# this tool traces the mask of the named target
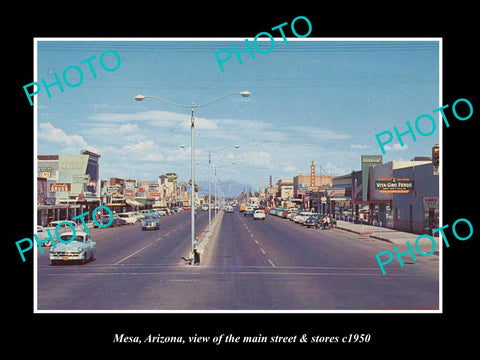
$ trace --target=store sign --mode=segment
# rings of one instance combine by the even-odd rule
[[[383,159],[382,155],[361,155],[361,183],[354,185],[357,186],[361,186],[362,190],[361,192],[361,196],[355,195],[357,198],[356,200],[364,201],[368,201],[368,187],[370,182],[369,175],[369,167],[379,165],[383,163]],[[358,194],[358,192],[355,193]]]
[[[375,181],[375,189],[382,193],[406,193],[410,192],[413,188],[413,182],[408,178],[381,178],[376,180]]]
[[[439,197],[437,196],[424,196],[423,199],[423,205],[429,207],[438,207],[439,205]]]
[[[344,197],[345,195],[345,189],[330,189],[326,190],[329,197]]]
[[[161,197],[161,192],[158,192],[151,191],[147,192],[147,197]]]
[[[71,184],[69,183],[50,183],[50,192],[70,192],[71,190]]]
[[[41,177],[46,178],[50,178],[53,172],[54,172],[54,168],[51,166],[47,166],[49,167],[40,167],[39,169],[41,173]]]
[[[119,184],[114,184],[116,185],[107,185],[107,194],[114,195],[121,195],[121,188]]]
[[[135,197],[137,194],[136,190],[134,189],[125,189],[124,192],[125,197]]]

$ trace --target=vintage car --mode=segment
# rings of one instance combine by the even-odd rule
[[[120,218],[118,214],[114,214],[111,218],[110,215],[104,215],[102,216],[98,219],[97,220],[100,225],[105,225],[109,224],[109,226],[99,226],[103,228],[110,227],[114,227],[124,225],[128,223],[124,220],[125,219]],[[99,228],[98,224],[94,221],[94,228]]]
[[[244,211],[244,216],[253,216],[254,214],[254,210],[253,206],[247,206]]]
[[[51,221],[46,228],[39,232],[39,228],[37,226],[37,235],[40,241],[48,237],[48,233],[46,232],[47,228],[52,235],[55,236],[55,230],[60,234],[67,231],[72,231],[72,228],[76,228],[77,224],[71,220],[58,220],[54,221]],[[42,246],[48,247],[52,245],[51,241],[49,240],[42,243]]]
[[[125,213],[119,213],[118,216],[122,219],[126,221],[126,224],[130,225],[135,223],[138,221],[138,217],[132,212],[127,212]]]
[[[54,265],[62,261],[78,261],[85,263],[88,261],[93,260],[96,252],[96,244],[87,233],[81,231],[77,231],[74,233],[69,231],[61,234],[60,237],[64,242],[60,241],[56,242],[56,247],[51,247],[49,255],[50,260],[53,266]]]
[[[266,216],[264,210],[255,210],[254,214],[253,215],[254,220],[259,219],[265,220]]]
[[[154,229],[158,230],[160,226],[158,217],[153,215],[146,215],[142,221],[142,230]]]

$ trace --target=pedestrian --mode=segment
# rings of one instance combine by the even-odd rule
[[[322,230],[326,230],[325,229],[329,224],[330,220],[328,216],[329,215],[325,215],[323,218],[322,226]]]
[[[200,254],[198,251],[199,242],[198,241],[199,238],[197,234],[195,237],[193,248],[194,258],[194,265],[199,265],[200,263]]]

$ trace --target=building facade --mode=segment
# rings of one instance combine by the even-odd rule
[[[433,163],[429,163],[395,169],[392,176],[396,179],[410,179],[412,184],[412,191],[393,193],[392,199],[394,226],[397,230],[419,234],[428,234],[432,235],[432,230],[439,227],[439,176],[435,174]]]
[[[99,163],[100,155],[86,150],[82,150],[79,155],[37,155],[37,177],[44,180],[37,181],[37,194],[38,197],[40,190],[41,202],[37,207],[37,223],[44,226],[53,220],[57,220],[70,219],[82,213],[87,212],[91,213],[96,206],[100,205],[100,168]]]

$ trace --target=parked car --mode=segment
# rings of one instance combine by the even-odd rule
[[[244,216],[253,216],[254,212],[254,208],[251,206],[247,206],[244,211]]]
[[[301,223],[302,224],[306,219],[312,215],[314,214],[310,212],[299,212],[294,218],[293,216],[293,221],[297,223]]]
[[[149,216],[156,215],[153,210],[149,209],[147,210],[140,210],[140,212],[144,217]]]
[[[48,237],[48,234],[43,226],[37,225],[37,230],[36,234],[39,241],[43,240]],[[40,244],[43,246],[51,246],[51,242],[50,240]],[[53,232],[52,235],[54,235]]]
[[[58,233],[60,234],[66,231],[70,231],[72,226],[73,227],[75,228],[77,224],[74,221],[70,220],[59,220],[55,221],[51,221],[47,227],[53,235],[56,227],[57,228],[58,226]],[[69,223],[71,226],[68,225],[65,223]]]
[[[136,217],[137,221],[141,221],[144,217],[145,216],[138,211],[132,211],[131,213]]]
[[[138,219],[136,215],[130,212],[126,212],[128,213],[119,213],[118,216],[122,219],[126,221],[126,224],[130,225],[136,223]]]
[[[108,226],[111,227],[112,227],[124,225],[127,223],[124,219],[120,218],[118,214],[113,214],[113,216],[112,223]],[[103,215],[105,216],[101,216],[100,219],[97,220],[99,224],[104,225],[108,224],[109,223],[111,219],[110,215]],[[97,228],[98,226],[94,220],[94,228]]]
[[[293,210],[289,211],[286,218],[293,221],[293,218],[297,215],[298,211],[296,210]]]
[[[255,210],[254,214],[253,215],[254,220],[261,219],[261,220],[265,220],[266,216],[264,210]]]
[[[303,223],[304,226],[311,227],[318,227],[319,222],[322,217],[322,215],[320,214],[314,214],[307,218]]]
[[[158,230],[160,226],[158,217],[153,215],[146,215],[142,222],[142,231],[150,229],[153,229]]]
[[[56,227],[57,229],[58,234],[62,234],[62,233],[67,231],[71,231],[72,227],[76,229],[76,224],[74,221],[70,220],[54,220],[56,221],[51,221],[42,231],[38,232],[39,228],[37,225],[37,235],[40,241],[48,237],[48,232],[47,234],[46,229],[50,230],[50,235],[55,236],[55,231]],[[47,247],[52,246],[52,244],[50,240],[43,242],[42,245]],[[65,223],[68,223],[72,226],[70,226]]]
[[[61,234],[60,238],[67,243],[60,241],[53,247],[50,249],[49,258],[52,264],[53,265],[63,261],[80,261],[85,263],[94,259],[97,250],[96,247],[96,243],[92,240],[90,235],[84,232],[76,231],[75,233],[68,231]]]

